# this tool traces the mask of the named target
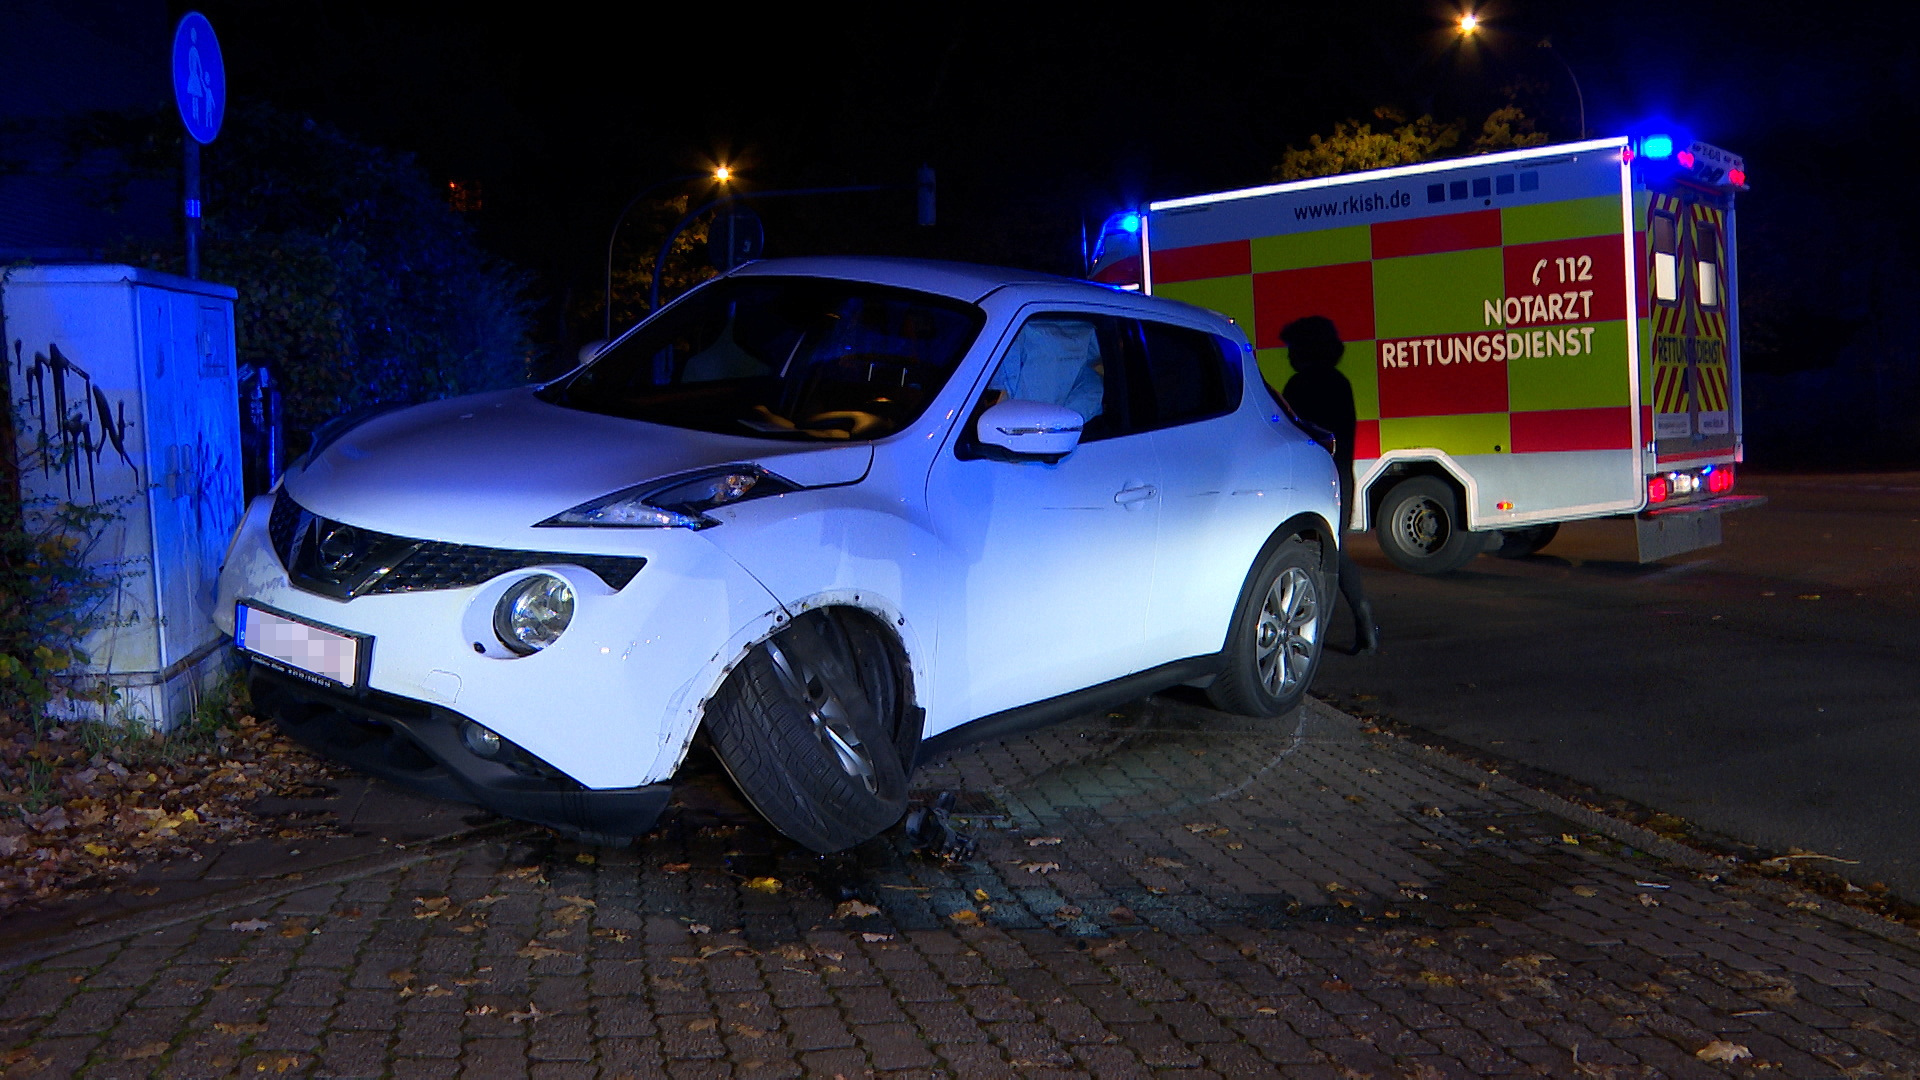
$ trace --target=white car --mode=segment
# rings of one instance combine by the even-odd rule
[[[913,766],[973,738],[997,737],[1187,682],[1232,712],[1274,716],[1298,704],[1318,665],[1337,557],[1335,465],[1266,390],[1247,339],[1228,319],[1198,308],[1034,273],[955,264],[838,258],[761,261],[694,290],[553,383],[390,410],[332,430],[245,514],[220,580],[220,610],[252,671],[256,705],[310,745],[379,776],[595,840],[635,836],[653,827],[693,741],[703,736],[752,805],[787,836],[816,851],[839,850],[882,832],[902,816]]]

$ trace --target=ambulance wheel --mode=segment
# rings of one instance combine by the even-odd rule
[[[1530,556],[1540,551],[1556,537],[1559,523],[1549,523],[1544,525],[1499,531],[1497,545],[1490,549],[1490,553],[1505,559],[1518,559]]]
[[[1457,570],[1486,549],[1488,535],[1467,531],[1458,491],[1446,482],[1431,476],[1417,476],[1402,481],[1389,490],[1380,507],[1376,529],[1382,552],[1399,568],[1416,574],[1441,574]]]

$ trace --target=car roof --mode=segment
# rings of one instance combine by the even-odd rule
[[[753,262],[733,271],[730,276],[804,276],[836,278],[912,289],[977,304],[999,290],[1013,286],[1039,287],[1050,300],[1071,297],[1134,308],[1144,314],[1177,309],[1190,318],[1198,317],[1218,325],[1232,322],[1213,311],[1166,298],[1146,296],[1097,283],[1036,271],[950,261],[861,256],[775,258]]]

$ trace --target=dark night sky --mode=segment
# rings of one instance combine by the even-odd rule
[[[605,7],[235,0],[202,4],[224,35],[234,94],[258,94],[335,122],[365,139],[418,154],[435,176],[481,179],[488,205],[478,221],[492,246],[549,276],[580,272],[624,197],[655,179],[723,157],[741,164],[756,187],[907,181],[921,159],[939,169],[942,225],[931,237],[896,228],[911,218],[909,196],[812,201],[775,219],[771,251],[887,247],[1058,264],[1076,254],[1078,214],[1097,216],[1125,200],[1264,182],[1284,147],[1380,104],[1447,113],[1485,112],[1503,85],[1532,82],[1530,102],[1559,139],[1575,135],[1572,83],[1535,40],[1546,34],[1579,75],[1593,132],[1610,135],[1661,113],[1705,139],[1748,154],[1758,190],[1776,176],[1873,139],[1865,117],[1876,102],[1914,98],[1912,33],[1863,20],[1837,26],[1822,6],[1771,2],[1658,5],[1488,3],[1481,8],[1497,37],[1467,52],[1448,33],[1453,6],[1416,3],[1198,3],[1155,8],[1108,4],[793,6],[754,16],[696,5]]]
[[[628,195],[661,178],[726,159],[744,170],[749,188],[908,182],[922,160],[939,171],[939,226],[916,228],[910,192],[764,203],[769,255],[864,251],[949,257],[1079,273],[1081,227],[1130,202],[1267,182],[1285,147],[1384,105],[1445,118],[1484,116],[1510,86],[1557,142],[1578,134],[1573,86],[1555,53],[1577,73],[1593,135],[1628,134],[1654,121],[1745,155],[1754,190],[1741,198],[1740,251],[1749,412],[1764,444],[1802,456],[1824,453],[1857,434],[1867,460],[1920,453],[1920,379],[1916,202],[1905,194],[1907,133],[1920,102],[1920,37],[1914,10],[1753,0],[1629,4],[1488,0],[1477,8],[1492,32],[1470,50],[1451,31],[1456,4],[1378,0],[1307,3],[804,5],[749,16],[743,6],[485,6],[381,0],[203,0],[224,42],[234,95],[257,95],[336,124],[364,140],[415,154],[436,180],[480,180],[486,208],[472,217],[488,247],[536,274],[542,338],[566,356],[585,332],[582,299],[597,295],[608,226]],[[1861,401],[1872,401],[1873,424],[1860,426]]]

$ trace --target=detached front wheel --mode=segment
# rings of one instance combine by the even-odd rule
[[[1380,507],[1375,530],[1383,553],[1399,568],[1417,574],[1441,574],[1459,569],[1485,549],[1488,537],[1467,530],[1458,492],[1448,484],[1431,476],[1417,476],[1402,481],[1389,490]]]
[[[1315,548],[1295,538],[1268,554],[1249,579],[1249,588],[1230,630],[1225,654],[1226,666],[1207,689],[1210,701],[1218,708],[1235,714],[1265,717],[1279,716],[1297,706],[1307,691],[1322,654],[1324,634],[1332,608]]]
[[[823,853],[843,850],[881,833],[900,818],[906,807],[907,770],[897,733],[906,710],[901,682],[883,635],[861,618],[817,611],[796,619],[790,627],[754,648],[735,669],[707,709],[706,738],[745,799],[779,831],[809,849]]]

